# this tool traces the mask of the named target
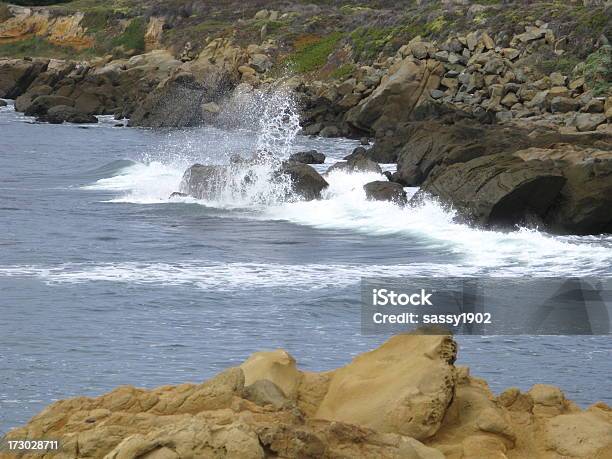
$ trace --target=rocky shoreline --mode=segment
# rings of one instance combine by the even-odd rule
[[[272,74],[278,45],[270,40],[244,47],[227,38],[213,38],[197,54],[193,52],[176,56],[164,48],[127,58],[104,57],[85,62],[38,58],[0,59],[0,97],[15,99],[15,109],[47,122],[97,122],[95,115],[113,115],[119,120],[129,117],[129,125],[160,128],[226,123],[231,116],[223,116],[228,107],[240,108],[242,99],[255,91],[266,93],[280,87],[289,88],[298,98],[304,135],[363,137],[374,139],[374,146],[358,153],[374,163],[397,163],[397,171],[387,177],[391,183],[370,185],[370,196],[404,203],[405,198],[398,186],[421,187],[411,206],[428,194],[452,208],[463,221],[486,228],[512,229],[521,224],[560,234],[596,235],[612,231],[612,94],[592,84],[578,64],[571,78],[557,71],[541,77],[529,64],[539,49],[552,47],[560,57],[557,38],[547,23],[537,21],[517,34],[492,36],[486,29],[449,36],[443,43],[431,42],[417,36],[401,47],[394,55],[380,58],[336,79],[317,80],[307,75],[279,77]],[[316,188],[300,194],[307,199],[319,198],[327,182],[304,166],[292,165],[287,172],[298,182],[306,175]],[[608,60],[612,49],[605,43],[596,52]],[[259,16],[272,14],[264,10]]]
[[[538,384],[525,393],[511,387],[495,397],[486,382],[471,375],[468,368],[456,366],[457,345],[451,336],[415,333],[394,336],[377,349],[358,356],[344,368],[318,373],[299,370],[294,359],[284,350],[257,352],[238,367],[231,368],[200,384],[184,384],[148,390],[125,386],[97,398],[79,397],[53,403],[23,427],[11,431],[4,439],[49,438],[59,440],[62,449],[55,454],[22,454],[15,457],[92,458],[267,458],[400,458],[404,459],[517,458],[576,458],[605,459],[612,449],[612,409],[601,401],[583,410],[571,403],[557,387]],[[6,453],[0,452],[0,458],[9,458]]]

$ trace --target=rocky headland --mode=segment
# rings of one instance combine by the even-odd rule
[[[355,2],[314,4],[275,2],[219,5],[206,1],[169,5],[152,2],[100,4],[72,2],[44,7],[30,7],[2,4],[0,19],[0,54],[14,56],[0,59],[0,97],[15,99],[15,109],[45,122],[97,122],[95,115],[105,114],[129,120],[129,125],[159,128],[232,123],[226,111],[237,108],[250,93],[272,91],[280,86],[290,89],[300,104],[302,132],[307,135],[361,137],[368,146],[335,168],[377,170],[363,161],[398,164],[395,174],[387,174],[388,183],[369,184],[366,189],[371,199],[392,199],[404,205],[406,199],[400,187],[421,187],[409,204],[416,205],[426,194],[455,209],[458,219],[487,228],[512,228],[522,224],[561,234],[599,234],[612,232],[612,89],[611,3],[606,1],[540,2],[484,2],[457,0],[399,4],[383,1],[375,6]],[[298,158],[284,165],[282,173],[290,175],[304,199],[318,199],[327,182]]]
[[[5,439],[58,439],[62,448],[56,453],[21,454],[16,457],[161,459],[196,458],[294,458],[511,459],[609,458],[612,450],[612,409],[604,403],[596,403],[583,410],[567,399],[557,387],[537,384],[525,393],[511,387],[495,397],[485,381],[472,376],[467,368],[455,366],[458,345],[449,335],[406,334],[393,337],[377,349],[358,356],[341,369],[318,373],[299,370],[293,357],[283,350],[256,352],[240,366],[231,368],[200,384],[184,384],[147,390],[125,386],[97,398],[79,397],[53,403],[24,426],[9,432]],[[0,452],[0,458],[15,457]]]

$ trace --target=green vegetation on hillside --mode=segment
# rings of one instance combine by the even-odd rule
[[[289,57],[288,61],[296,72],[301,73],[305,73],[317,70],[324,66],[329,56],[333,51],[344,34],[340,32],[335,32],[324,37],[313,37],[309,40],[304,40],[296,42],[296,51]]]
[[[66,59],[78,57],[93,57],[89,52],[85,51],[77,54],[73,48],[60,46],[51,43],[45,39],[40,37],[32,37],[27,39],[16,42],[0,44],[0,56],[20,58],[27,57],[40,57],[61,58]]]
[[[145,42],[144,37],[146,30],[146,25],[143,17],[139,17],[132,20],[121,35],[113,39],[112,45],[122,47],[126,50],[134,50],[138,52],[143,52],[145,48]]]

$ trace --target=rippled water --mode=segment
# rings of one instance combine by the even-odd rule
[[[94,126],[36,124],[9,108],[0,108],[0,432],[24,422],[51,401],[77,395],[97,395],[123,384],[147,386],[202,380],[245,359],[254,350],[283,347],[294,355],[304,370],[323,370],[347,363],[354,355],[377,346],[385,337],[360,336],[359,278],[368,275],[612,275],[612,237],[552,237],[530,229],[507,233],[478,231],[452,222],[452,216],[431,201],[418,209],[400,209],[392,204],[366,201],[360,185],[380,177],[375,174],[332,174],[323,201],[271,204],[225,199],[207,203],[189,198],[168,200],[170,193],[177,190],[184,170],[193,163],[226,163],[231,154],[251,151],[263,140],[256,132],[207,129],[167,131],[116,128],[109,118]],[[460,364],[471,366],[473,374],[487,379],[495,391],[514,385],[526,389],[539,382],[561,385],[569,397],[585,405],[600,399],[612,403],[609,384],[612,363],[609,337],[460,337]],[[296,138],[285,152],[316,148],[328,155],[326,167],[354,149],[355,141]]]

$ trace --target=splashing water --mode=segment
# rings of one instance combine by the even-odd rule
[[[287,157],[298,133],[300,129],[299,116],[293,95],[288,88],[278,88],[265,96],[263,102],[263,112],[259,124],[259,128],[257,142],[257,152],[268,152],[274,160]]]
[[[239,92],[230,103],[231,109],[225,112],[225,117],[232,113],[248,122],[257,119],[257,133],[255,149],[251,156],[230,159],[231,164],[215,174],[215,183],[209,187],[215,191],[204,199],[213,205],[236,206],[247,206],[255,204],[267,205],[288,200],[293,201],[297,199],[292,189],[289,177],[278,172],[283,159],[288,157],[300,129],[299,116],[293,95],[287,87],[278,87],[268,91]],[[183,191],[189,187],[184,179],[180,187]],[[239,100],[241,107],[240,113],[236,114],[236,106]]]

